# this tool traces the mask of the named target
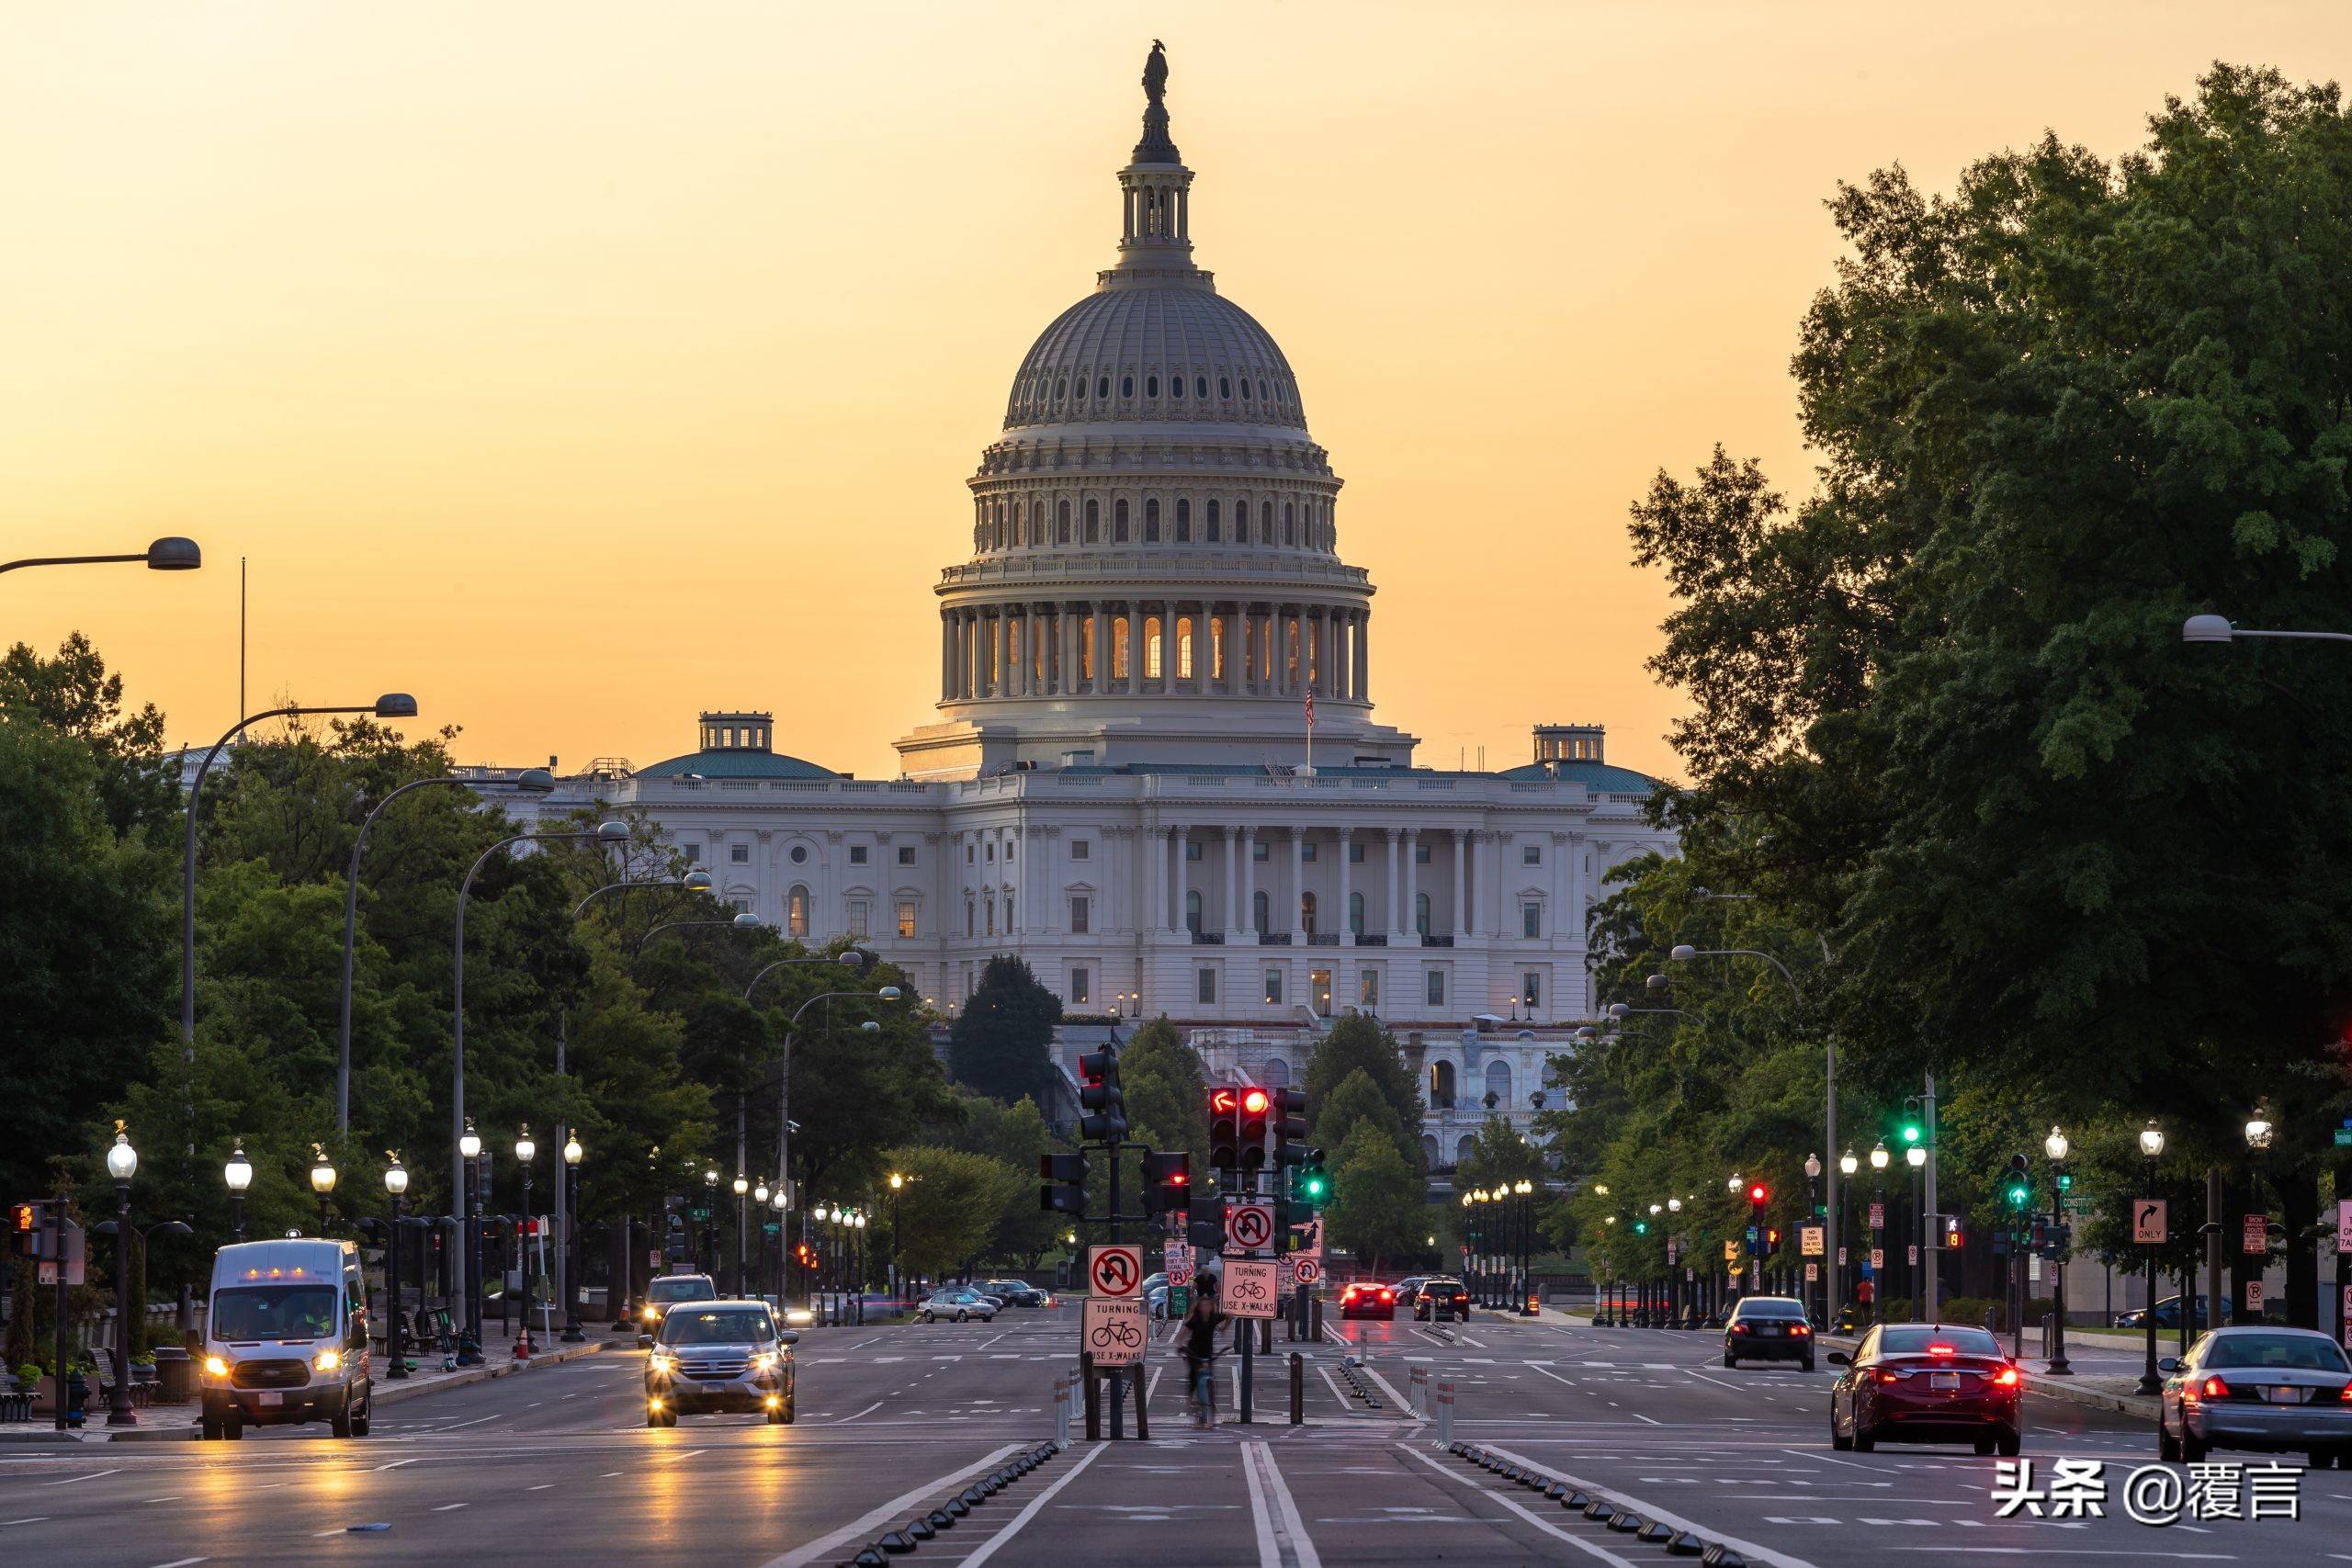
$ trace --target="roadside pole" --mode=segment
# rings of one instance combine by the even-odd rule
[[[55,1322],[55,1428],[62,1433],[68,1428],[68,1401],[67,1382],[68,1328],[71,1319],[71,1284],[68,1259],[68,1194],[61,1191],[55,1201],[56,1238],[53,1254],[56,1279]],[[119,1375],[129,1375],[125,1368]]]

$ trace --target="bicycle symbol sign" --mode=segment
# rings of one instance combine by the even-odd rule
[[[1118,1368],[1139,1365],[1148,1336],[1142,1303],[1131,1298],[1090,1298],[1084,1304],[1081,1330],[1081,1348],[1090,1353],[1096,1368]]]
[[[1227,1219],[1227,1236],[1234,1247],[1247,1250],[1256,1250],[1269,1246],[1272,1237],[1273,1224],[1271,1206],[1261,1203],[1239,1203],[1231,1208]]]
[[[1095,1296],[1113,1298],[1131,1297],[1136,1292],[1142,1280],[1141,1248],[1136,1245],[1114,1244],[1091,1247],[1089,1255],[1088,1274],[1091,1290]]]

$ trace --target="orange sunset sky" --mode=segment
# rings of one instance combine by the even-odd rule
[[[1838,254],[1822,202],[1838,182],[1897,161],[1939,190],[1973,158],[2052,129],[2109,157],[2140,142],[2145,116],[2218,56],[2329,79],[2352,57],[2352,6],[2332,3],[1735,4],[1687,0],[898,3],[262,0],[10,2],[0,26],[0,557],[136,548],[164,532],[198,537],[209,566],[191,577],[98,567],[0,577],[0,637],[47,648],[81,627],[184,739],[208,741],[234,717],[239,557],[251,559],[250,701],[351,702],[407,689],[473,761],[656,760],[691,749],[697,705],[774,707],[780,749],[868,776],[895,771],[889,739],[930,717],[938,676],[935,572],[969,549],[968,478],[1031,338],[1113,259],[1115,170],[1137,136],[1139,67],[1155,35],[1169,44],[1173,134],[1193,169],[1197,257],[1283,344],[1340,476],[1340,548],[1377,581],[1372,689],[1382,718],[1422,736],[1424,764],[1522,761],[1532,720],[1604,720],[1615,761],[1676,774],[1662,735],[1678,705],[1645,671],[1667,598],[1628,558],[1624,510],[1659,465],[1686,470],[1719,440],[1798,490],[1809,476],[1786,368],[1799,315]]]

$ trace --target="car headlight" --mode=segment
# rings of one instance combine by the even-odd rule
[[[656,1348],[650,1357],[649,1367],[652,1372],[666,1373],[673,1370],[675,1363],[675,1358],[667,1352]]]
[[[320,1351],[314,1360],[314,1367],[321,1371],[334,1371],[339,1369],[342,1363],[342,1358],[339,1351],[331,1348]]]
[[[764,1372],[773,1371],[779,1366],[781,1359],[779,1353],[771,1351],[755,1354],[751,1359],[750,1364],[752,1371]]]
[[[656,1320],[659,1314],[658,1309],[654,1305],[648,1304],[641,1309],[640,1316],[643,1321],[650,1322]]]
[[[814,1323],[814,1313],[809,1309],[790,1309],[786,1314],[786,1320],[790,1325],[805,1326]]]
[[[230,1368],[224,1359],[216,1355],[211,1355],[205,1358],[204,1370],[208,1376],[219,1378],[230,1376]]]

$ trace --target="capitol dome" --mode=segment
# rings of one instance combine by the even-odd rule
[[[1015,374],[1000,434],[989,444],[971,479],[971,556],[941,572],[941,720],[899,741],[910,777],[956,777],[1017,768],[1148,764],[1292,766],[1306,761],[1314,724],[1332,762],[1385,766],[1409,761],[1413,738],[1371,720],[1369,626],[1374,584],[1338,551],[1340,479],[1307,430],[1296,377],[1272,334],[1193,262],[1190,199],[1193,177],[1169,136],[1164,62],[1156,49],[1141,140],[1117,175],[1120,211],[1115,263],[1034,340]]]

